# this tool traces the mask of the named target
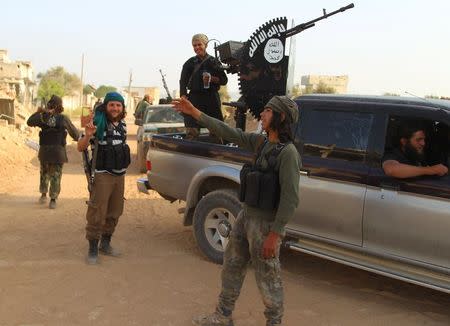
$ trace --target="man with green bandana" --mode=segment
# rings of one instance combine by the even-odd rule
[[[130,150],[126,142],[127,131],[124,119],[126,115],[124,99],[118,92],[111,92],[106,94],[103,104],[96,110],[94,119],[86,125],[84,135],[78,142],[78,151],[84,151],[90,144],[93,154],[92,167],[95,171],[95,177],[88,203],[86,233],[86,238],[89,242],[89,249],[87,259],[87,264],[96,264],[98,259],[98,252],[112,256],[118,256],[118,252],[110,245],[111,239],[123,210],[124,204],[124,181],[126,170],[130,163]]]
[[[225,251],[222,275],[222,287],[215,313],[194,319],[194,325],[207,326],[233,326],[232,314],[243,283],[248,265],[251,261],[254,268],[257,284],[266,307],[265,314],[267,326],[281,325],[283,313],[283,292],[279,254],[281,240],[285,233],[285,226],[294,213],[299,201],[299,184],[301,160],[296,148],[292,143],[291,125],[298,121],[298,108],[295,102],[284,96],[274,96],[267,104],[261,115],[262,128],[267,132],[267,138],[259,134],[242,132],[242,130],[233,128],[218,120],[210,117],[200,111],[184,98],[174,101],[173,105],[178,111],[190,116],[206,127],[215,134],[257,154],[252,172],[256,172],[266,180],[268,176],[276,175],[275,182],[270,183],[274,186],[261,189],[254,187],[249,192],[257,191],[260,196],[276,197],[276,204],[270,208],[260,208],[267,203],[257,204],[251,204],[245,197],[244,208],[239,215],[233,228],[228,245]],[[247,182],[246,187],[252,186]],[[262,198],[257,198],[260,203]]]

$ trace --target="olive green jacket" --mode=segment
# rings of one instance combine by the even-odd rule
[[[267,220],[272,223],[271,230],[279,234],[285,234],[285,226],[294,214],[299,202],[299,186],[301,159],[295,146],[290,142],[281,152],[277,158],[277,163],[275,169],[279,171],[280,193],[280,201],[277,209],[272,211],[263,210],[259,208],[251,207],[244,204],[244,216],[250,215],[259,217]],[[258,149],[264,142],[266,137],[260,134],[244,132],[239,129],[230,127],[223,122],[202,113],[199,122],[216,135],[234,143],[241,147],[253,152],[257,153]],[[260,156],[256,158],[263,169],[267,168],[268,163],[265,157],[277,144],[275,143],[267,142],[261,152]]]

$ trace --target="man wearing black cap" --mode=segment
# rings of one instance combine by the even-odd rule
[[[63,164],[68,162],[66,150],[66,137],[68,132],[74,140],[78,140],[79,134],[77,129],[67,116],[61,114],[64,109],[62,105],[62,99],[54,94],[47,104],[47,109],[40,108],[28,119],[27,124],[32,127],[40,127],[39,140],[40,147],[38,156],[40,161],[40,190],[41,196],[38,203],[44,204],[47,200],[47,192],[49,192],[50,199],[49,208],[52,209],[56,208],[56,200],[60,192],[60,188]]]
[[[232,314],[244,280],[247,267],[251,262],[254,268],[256,279],[265,307],[266,326],[281,325],[283,314],[283,290],[279,257],[280,244],[285,232],[285,226],[294,213],[299,201],[299,184],[301,160],[297,150],[292,142],[293,138],[291,128],[292,124],[297,122],[299,114],[297,104],[286,96],[274,96],[266,105],[261,115],[262,129],[267,132],[267,137],[260,134],[243,132],[207,115],[196,108],[186,99],[174,100],[173,105],[177,110],[195,119],[215,134],[255,153],[257,158],[251,166],[244,166],[241,172],[241,188],[240,199],[243,203],[243,210],[238,216],[231,232],[230,239],[225,251],[222,275],[222,287],[215,313],[193,319],[196,326],[233,326]]]

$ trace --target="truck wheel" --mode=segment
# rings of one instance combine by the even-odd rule
[[[242,207],[236,193],[231,190],[215,190],[204,196],[199,202],[194,211],[193,222],[194,235],[198,246],[204,255],[213,262],[218,264],[222,264],[224,251],[228,243],[231,230]]]

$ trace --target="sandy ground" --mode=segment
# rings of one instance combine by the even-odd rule
[[[102,257],[99,266],[87,266],[84,261],[87,245],[84,234],[87,189],[79,154],[74,151],[74,144],[69,146],[71,163],[65,165],[60,199],[56,211],[37,204],[38,192],[38,162],[32,150],[24,147],[14,149],[15,154],[5,155],[7,140],[0,138],[0,176],[4,181],[0,189],[0,326],[19,325],[25,326],[60,325],[191,325],[191,318],[197,314],[214,310],[220,283],[220,267],[204,259],[196,247],[191,230],[182,226],[182,218],[177,212],[179,204],[170,204],[155,194],[149,196],[137,193],[135,181],[139,175],[135,166],[131,167],[126,179],[126,207],[113,242],[124,253],[121,258]],[[298,253],[284,251],[282,255],[283,273],[286,295],[285,325],[450,325],[450,296],[445,294],[422,288]],[[235,324],[239,326],[264,325],[263,308],[251,269],[235,311]],[[135,138],[130,134],[130,143],[135,151]]]

